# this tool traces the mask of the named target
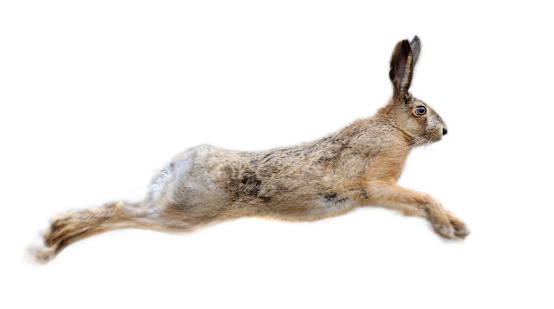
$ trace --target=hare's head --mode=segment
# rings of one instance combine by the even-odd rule
[[[421,42],[416,35],[411,43],[407,40],[403,40],[396,45],[391,57],[389,77],[393,85],[394,94],[390,104],[388,113],[394,121],[396,126],[410,137],[411,141],[417,141],[417,144],[423,144],[426,142],[434,142],[439,140],[448,132],[444,122],[438,114],[422,101],[416,98],[409,93],[409,89],[412,79],[414,68],[419,56],[421,48]]]

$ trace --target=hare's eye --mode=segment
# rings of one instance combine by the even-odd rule
[[[425,107],[423,106],[416,106],[414,110],[416,115],[425,115],[427,111]]]

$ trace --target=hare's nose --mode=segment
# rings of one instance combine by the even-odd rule
[[[447,133],[447,129],[445,128],[443,128],[442,133],[442,135],[446,135]]]

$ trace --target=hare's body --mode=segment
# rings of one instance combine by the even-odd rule
[[[420,51],[420,44],[417,36],[411,44],[406,40],[397,44],[391,60],[390,77],[394,87],[394,95],[390,102],[373,117],[359,120],[337,132],[313,142],[291,147],[259,152],[243,152],[223,150],[212,146],[201,146],[187,150],[176,157],[152,180],[147,197],[140,204],[112,203],[95,209],[67,213],[54,219],[43,237],[47,247],[37,251],[37,256],[44,260],[49,260],[71,243],[80,239],[111,230],[123,228],[149,229],[168,232],[188,231],[207,224],[240,217],[257,216],[296,221],[311,221],[342,214],[358,206],[373,205],[396,208],[408,214],[426,217],[440,235],[446,238],[465,237],[469,233],[464,224],[442,209],[439,203],[428,195],[408,190],[397,185],[407,157],[412,148],[423,143],[438,141],[446,132],[446,126],[440,117],[425,104],[408,93],[414,66]]]
[[[154,179],[150,188],[149,202],[163,209],[169,207],[182,216],[185,221],[195,218],[226,219],[247,216],[265,216],[288,220],[315,220],[343,213],[357,206],[367,205],[371,196],[371,189],[368,185],[372,179],[379,179],[378,172],[395,181],[399,175],[404,161],[409,150],[409,144],[391,141],[402,136],[395,136],[394,130],[385,123],[375,119],[365,119],[357,122],[337,133],[307,144],[261,152],[240,152],[224,150],[210,146],[200,146],[186,151],[178,156]],[[394,169],[387,171],[378,168],[372,169],[374,161],[383,160],[380,155],[392,152],[398,154],[393,158],[387,156],[387,160],[395,160]]]

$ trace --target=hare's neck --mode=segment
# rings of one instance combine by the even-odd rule
[[[406,159],[411,149],[405,147],[404,138],[397,128],[388,121],[378,117],[374,117],[359,120],[344,128],[338,132],[318,141],[318,146],[326,150],[320,152],[328,159],[320,161],[330,163],[329,166],[334,167],[342,166],[342,170],[348,171],[349,177],[356,175],[365,179],[390,179],[397,180],[400,176],[404,167]]]
[[[373,119],[382,124],[391,127],[396,132],[398,136],[402,138],[406,143],[410,143],[414,138],[410,133],[403,129],[403,127],[398,123],[397,118],[394,113],[394,109],[392,107],[392,103],[390,103],[379,110],[376,115],[371,119]]]

